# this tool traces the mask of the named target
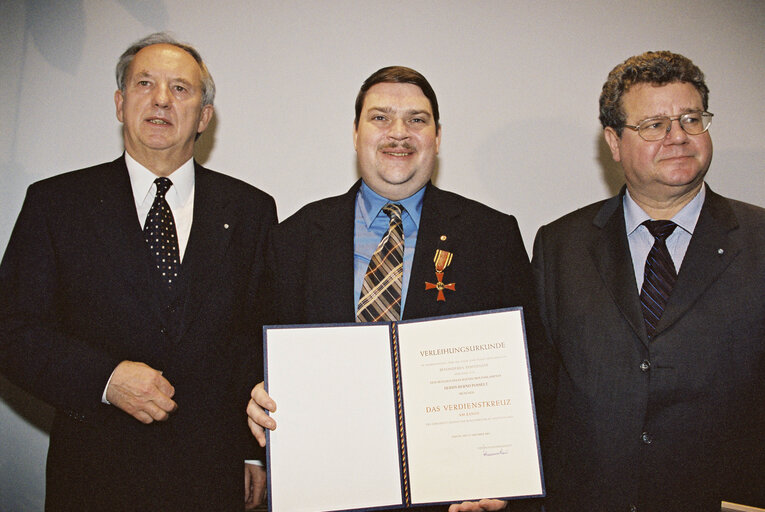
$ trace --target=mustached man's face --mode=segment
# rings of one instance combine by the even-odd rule
[[[367,91],[353,138],[361,177],[370,188],[385,198],[395,201],[410,197],[429,181],[435,169],[440,142],[440,131],[435,122],[430,102],[417,85],[402,83],[378,83]]]

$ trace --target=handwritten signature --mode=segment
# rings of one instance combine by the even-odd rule
[[[503,449],[498,450],[500,451],[483,451],[483,456],[488,456],[507,455],[509,452]]]

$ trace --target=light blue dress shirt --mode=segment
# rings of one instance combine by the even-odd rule
[[[402,205],[402,222],[404,234],[404,253],[402,287],[401,313],[403,314],[416,243],[422,208],[425,186],[410,197],[397,201],[391,201],[377,194],[362,181],[362,185],[356,197],[354,232],[354,313],[360,297],[364,276],[368,268],[370,260],[387,229],[389,225],[389,218],[382,208],[388,203],[396,203]]]
[[[646,259],[656,239],[650,233],[647,227],[641,224],[647,220],[653,220],[631,197],[626,190],[623,201],[625,224],[638,291],[640,293],[644,278],[644,272]],[[702,186],[698,194],[671,219],[678,226],[666,240],[666,245],[678,273],[689,245],[705,199],[706,187]]]

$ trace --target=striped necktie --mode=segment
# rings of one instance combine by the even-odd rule
[[[655,241],[646,259],[643,284],[640,296],[645,324],[649,339],[653,337],[656,331],[656,327],[663,312],[677,278],[674,264],[666,245],[666,240],[678,225],[666,220],[652,221],[648,220],[643,223],[654,237]]]
[[[389,226],[372,257],[363,282],[356,317],[356,322],[396,321],[400,320],[403,265],[404,239],[401,215],[402,209],[401,205],[389,203],[383,207],[383,211],[390,217]]]

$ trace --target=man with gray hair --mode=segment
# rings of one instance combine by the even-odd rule
[[[195,142],[213,117],[214,81],[197,50],[164,34],[153,34],[135,43],[121,57],[117,66],[116,116],[123,126],[125,153],[114,161],[53,177],[31,185],[0,267],[0,369],[11,381],[54,406],[57,411],[49,442],[45,510],[163,510],[241,510],[262,496],[263,470],[243,463],[252,445],[241,411],[249,396],[248,385],[258,378],[261,316],[258,300],[265,234],[276,219],[274,199],[248,184],[204,168],[192,159]]]

